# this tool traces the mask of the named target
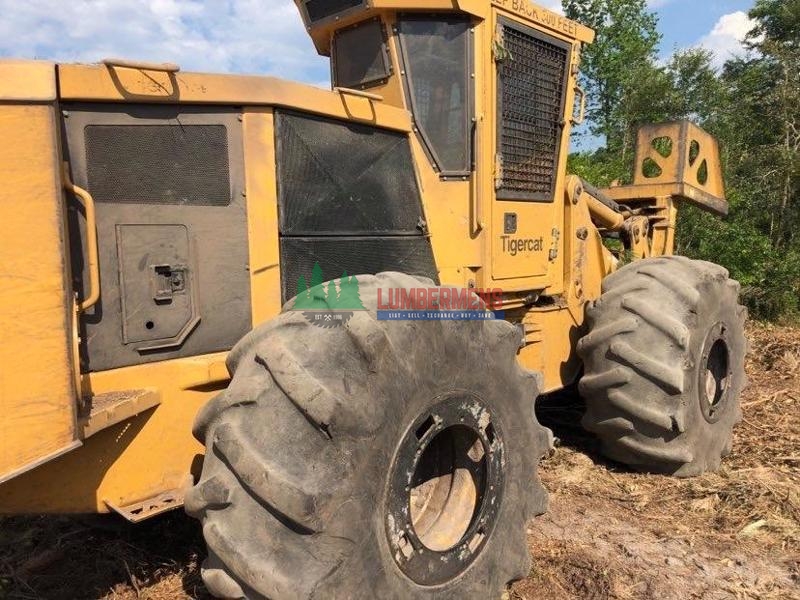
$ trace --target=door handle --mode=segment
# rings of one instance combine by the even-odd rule
[[[70,178],[68,163],[64,162],[62,171],[64,188],[75,196],[80,201],[84,208],[86,220],[88,264],[89,276],[89,295],[78,304],[79,312],[86,312],[98,302],[100,297],[100,279],[95,202],[90,193],[86,190],[74,184]]]
[[[572,123],[575,125],[580,125],[584,123],[586,114],[586,94],[585,90],[581,87],[576,85],[575,90],[575,95],[580,98],[580,108],[578,117],[576,119],[573,114]]]

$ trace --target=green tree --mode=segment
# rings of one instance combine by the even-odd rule
[[[316,262],[312,270],[311,283],[310,287],[307,285],[305,277],[301,275],[298,279],[297,290],[297,296],[292,308],[296,310],[304,310],[309,311],[326,310],[328,307],[326,296],[326,292],[323,279],[323,273],[319,264]],[[334,283],[334,298],[336,298],[336,289]],[[330,288],[326,291],[330,293]]]
[[[648,10],[646,0],[563,0],[563,6],[567,16],[595,29],[597,36],[595,43],[584,48],[582,58],[582,81],[588,96],[587,113],[592,134],[605,137],[607,149],[619,153],[623,164],[630,160],[635,141],[635,133],[639,123],[651,121],[660,108],[668,82],[663,70],[656,66],[658,48],[661,40],[656,15]]]
[[[798,160],[800,153],[800,87],[798,47],[800,43],[800,0],[758,0],[750,15],[757,24],[748,37],[750,48],[757,51],[746,57],[729,60],[717,80],[716,106],[703,124],[720,139],[731,213],[728,219],[719,221],[683,207],[678,228],[679,250],[691,256],[723,263],[743,285],[743,297],[755,316],[772,319],[784,317],[800,311],[800,239],[796,232],[800,222],[798,206]]]
[[[355,276],[348,277],[345,271],[340,281],[340,286],[339,305],[341,309],[353,310],[364,309],[363,304],[360,297],[358,281]]]
[[[312,270],[311,283],[312,288],[319,286],[324,283],[324,277],[322,269],[318,262],[315,263]]]
[[[747,41],[752,53],[727,61],[721,71],[714,67],[711,53],[702,49],[679,50],[661,67],[654,58],[659,39],[655,15],[647,11],[645,0],[563,0],[567,14],[598,30],[597,44],[584,50],[584,83],[593,98],[588,115],[592,134],[605,137],[605,146],[593,152],[571,155],[569,170],[601,186],[616,180],[627,181],[632,168],[632,152],[637,126],[648,121],[690,119],[716,135],[720,141],[730,215],[722,220],[686,205],[681,206],[677,235],[679,253],[724,264],[743,285],[743,298],[756,316],[773,319],[800,313],[800,83],[800,0],[757,0],[750,16],[756,24]]]
[[[665,113],[662,118],[670,120],[688,119],[703,127],[709,127],[714,118],[724,106],[720,104],[725,102],[724,88],[712,63],[713,53],[700,47],[676,51],[666,64],[665,72],[669,81],[668,96],[663,106]]]
[[[294,309],[304,309],[309,307],[311,303],[311,295],[305,277],[301,275],[298,280],[297,288],[297,292],[294,305],[293,306]]]
[[[339,295],[337,290],[335,281],[331,280],[328,285],[327,296],[327,306],[332,309],[336,309],[339,304]]]
[[[771,179],[776,188],[776,199],[769,232],[775,249],[793,248],[798,237],[796,232],[800,213],[797,200],[800,189],[800,0],[758,0],[750,15],[758,23],[748,37],[751,46],[761,54],[761,60],[774,78],[767,94],[768,105],[771,109],[769,117],[775,123],[773,144],[774,168]]]

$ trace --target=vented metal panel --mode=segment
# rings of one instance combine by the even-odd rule
[[[332,50],[334,83],[337,86],[353,88],[364,88],[382,84],[391,75],[391,63],[386,45],[383,27],[379,18],[344,30],[337,31],[334,37]]]
[[[310,22],[315,23],[344,11],[364,5],[364,0],[306,0],[305,6],[308,16]]]
[[[326,280],[339,279],[345,271],[348,275],[371,274],[387,271],[394,271],[427,277],[437,282],[437,273],[429,239],[422,236],[402,237],[281,238],[282,295],[284,303],[296,295],[298,280],[302,276],[309,281],[315,263],[319,263]]]
[[[499,148],[502,161],[502,176],[498,186],[498,198],[545,201],[552,201],[563,129],[562,125],[569,56],[569,46],[530,29],[507,23],[502,24],[504,57],[498,67],[500,82],[500,131]]]
[[[231,199],[227,127],[220,125],[177,125],[171,128],[160,125],[90,125],[85,128],[85,139],[87,174],[90,189],[96,202],[150,204],[224,206],[229,204]]]
[[[241,113],[238,108],[112,104],[64,104],[69,116],[63,119],[64,149],[75,184],[88,189],[98,202],[96,209],[101,291],[100,303],[80,317],[81,371],[102,371],[119,367],[228,350],[251,329],[250,282]],[[86,226],[81,210],[69,211],[71,264],[80,298],[87,295]]]
[[[280,232],[284,235],[300,236],[304,235],[419,234],[418,226],[423,215],[420,195],[415,176],[408,136],[368,126],[279,111],[276,115]]]

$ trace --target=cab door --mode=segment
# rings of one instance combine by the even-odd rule
[[[503,284],[507,287],[530,289],[546,287],[557,276],[563,210],[562,199],[555,197],[563,172],[562,161],[568,139],[567,122],[565,118],[571,49],[570,44],[498,13],[496,20],[496,34],[493,54],[496,71],[496,141],[495,196],[492,211],[492,267],[494,280],[521,280]]]

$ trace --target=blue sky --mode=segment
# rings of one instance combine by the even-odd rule
[[[178,62],[185,70],[236,72],[269,74],[326,86],[329,72],[326,60],[316,56],[292,0],[75,0],[65,3],[61,0],[0,0],[0,57],[38,58],[62,61],[95,62],[109,56]],[[750,27],[745,12],[753,5],[753,0],[649,0],[661,18],[661,28],[664,35],[663,52],[666,57],[674,48],[703,45],[716,53],[718,65],[732,54],[741,51],[741,39]],[[556,7],[561,3],[557,0],[540,0],[545,6]]]
[[[676,48],[683,48],[698,45],[704,45],[722,55],[717,57],[718,61],[724,61],[730,51],[738,49],[739,36],[747,30],[747,21],[744,16],[754,5],[754,0],[663,0],[659,2],[651,2],[660,18],[660,28],[664,36],[662,47],[662,56],[668,56]]]

